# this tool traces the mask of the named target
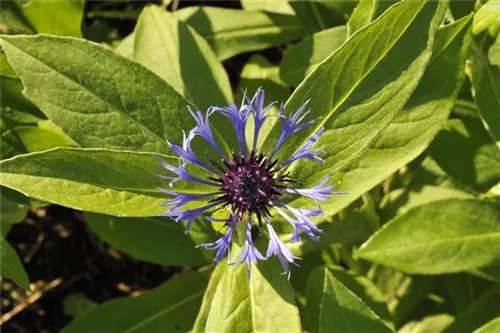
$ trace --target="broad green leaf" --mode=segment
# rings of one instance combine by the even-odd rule
[[[495,35],[499,32],[500,28],[500,1],[496,0],[489,0],[483,5],[482,5],[474,16],[472,32],[475,34],[478,34],[488,29],[491,31],[491,35]]]
[[[247,280],[247,265],[229,266],[224,263],[219,264],[214,272],[204,297],[201,309],[192,332],[302,332],[298,312],[289,282],[285,276],[281,274],[282,268],[277,260],[260,261],[257,266],[252,264],[251,282]]]
[[[220,60],[224,60],[241,53],[260,50],[299,39],[304,36],[305,32],[297,18],[291,15],[253,11],[248,11],[204,6],[202,7],[188,7],[176,12],[177,17],[184,21],[196,30],[212,47]]]
[[[277,158],[283,160],[294,153],[308,138],[322,126],[326,127],[321,139],[315,147],[325,151],[325,163],[320,165],[309,161],[294,164],[289,170],[295,179],[299,179],[306,186],[315,185],[328,174],[336,173],[358,157],[389,124],[406,103],[419,81],[430,58],[434,33],[444,14],[445,3],[433,1],[404,1],[392,7],[380,18],[352,37],[340,48],[321,63],[302,83],[295,91],[287,102],[285,107],[289,114],[293,112],[310,99],[311,111],[307,118],[317,120],[314,124],[292,135],[276,154]],[[272,150],[281,132],[281,126],[275,126],[261,147]],[[360,62],[365,64],[359,67]]]
[[[388,222],[367,241],[360,248],[356,254],[361,258],[400,269],[406,272],[424,274],[438,274],[464,271],[496,263],[500,257],[500,205],[493,201],[484,201],[473,199],[449,199],[434,202],[416,207]]]
[[[274,1],[262,0],[258,1],[252,0],[241,0],[242,7],[246,10],[257,10],[261,11],[278,13],[283,14],[294,15],[294,11],[289,5],[287,0],[278,0]]]
[[[472,83],[472,92],[482,120],[486,129],[497,145],[500,149],[500,67],[491,64],[486,54],[480,48],[475,42],[471,44],[471,50],[468,67],[468,74]],[[484,37],[487,37],[485,33]]]
[[[398,333],[422,333],[441,332],[452,323],[454,319],[452,315],[446,314],[438,314],[434,315],[425,317],[421,320],[417,321],[412,321],[407,323],[402,327],[398,331]]]
[[[16,0],[14,1],[5,1],[2,5],[2,22],[8,26],[14,28],[14,30],[26,33],[42,33],[67,36],[81,37],[81,27],[83,16],[84,1],[80,0],[63,1],[57,0],[36,0],[24,1]]]
[[[204,219],[200,219],[193,224],[188,234],[184,234],[185,225],[175,222],[168,218],[121,218],[91,213],[86,213],[86,218],[91,230],[101,239],[115,248],[140,260],[168,266],[197,265],[209,264],[213,260],[214,253],[196,247],[198,244],[213,242],[216,238],[213,226]]]
[[[181,129],[190,129],[194,123],[186,108],[189,103],[163,80],[139,64],[118,55],[112,51],[92,42],[71,38],[40,35],[35,37],[21,36],[2,36],[2,45],[8,56],[12,66],[18,72],[26,87],[24,94],[33,102],[57,125],[80,145],[87,148],[103,148],[145,151],[165,153],[170,152],[164,140],[181,141],[182,135]]]
[[[473,333],[493,333],[500,332],[500,316],[490,321],[474,331]]]
[[[351,35],[355,32],[371,22],[378,17],[389,7],[397,1],[391,0],[360,0],[357,5],[348,21],[347,26],[348,30],[348,34]]]
[[[410,209],[417,206],[439,200],[442,200],[452,198],[473,198],[472,194],[455,189],[430,185],[426,185],[420,188],[414,189],[403,188],[394,190],[386,195],[381,203],[381,215],[383,220],[388,220],[395,216],[406,212]]]
[[[232,91],[226,72],[208,44],[198,33],[183,22],[176,19],[174,15],[157,6],[148,6],[143,11],[139,19],[134,32],[135,37],[133,49],[133,59],[147,67],[162,78],[179,93],[195,103],[198,107],[204,110],[210,106],[215,105],[226,106],[232,99]]]
[[[321,0],[289,0],[289,3],[297,16],[301,21],[308,33],[312,34],[332,27],[338,25],[345,24],[350,14],[356,5],[356,1],[342,0],[335,1]]]
[[[17,192],[2,186],[0,188],[0,222],[3,224],[10,224],[15,223],[22,222],[28,211],[29,203],[29,199],[23,195]]]
[[[337,196],[321,204],[326,216],[333,215],[347,206],[361,195],[381,182],[397,170],[411,161],[421,154],[441,128],[451,112],[454,102],[464,78],[463,69],[469,43],[468,28],[470,24],[471,15],[439,30],[436,34],[436,41],[433,48],[433,57],[430,61],[421,82],[404,108],[359,158],[343,170],[336,190],[348,192],[348,195]],[[318,148],[343,154],[342,150],[349,138],[341,135],[345,132],[351,132],[352,138],[357,138],[356,129],[363,129],[357,124],[348,127],[330,131],[332,135],[325,138],[325,143],[319,140]],[[393,6],[381,18],[352,37],[351,41],[367,32],[376,22],[381,22],[402,5],[416,5],[415,0]],[[329,170],[326,166],[333,164],[328,156],[325,168],[321,173],[335,173],[335,168]],[[308,167],[307,163],[302,168],[319,173],[318,168]],[[347,161],[352,158],[348,155],[342,155]],[[354,139],[352,145],[358,144]],[[302,175],[303,171],[296,174]]]
[[[119,216],[154,216],[166,211],[160,204],[165,201],[165,195],[156,189],[159,187],[168,187],[168,181],[162,180],[157,176],[158,172],[168,175],[150,154],[99,149],[57,148],[47,151],[22,155],[0,162],[1,170],[0,184],[18,191],[30,197],[81,210]],[[204,192],[213,190],[190,184],[188,188],[185,183],[183,191],[188,192],[194,191]],[[176,158],[161,157],[172,164],[178,163]]]
[[[500,289],[497,284],[482,293],[482,295],[465,310],[455,317],[455,321],[443,332],[453,333],[471,332],[483,325],[487,322],[499,316],[500,316],[500,307],[497,306],[500,302]]]
[[[428,153],[445,172],[459,181],[480,191],[485,192],[500,181],[500,151],[491,141],[479,120],[473,119],[451,119],[446,123],[444,127],[439,133],[428,149]]]
[[[346,39],[347,35],[347,29],[345,25],[328,29],[314,34],[304,39],[300,42],[292,46],[286,53],[280,66],[280,74],[283,80],[293,86],[298,86],[306,76],[314,70],[319,63],[325,59],[342,45]]]
[[[16,284],[21,287],[27,290],[30,290],[29,280],[21,262],[18,257],[15,251],[8,243],[3,237],[0,237],[0,254],[1,258],[0,263],[0,268],[2,276],[4,276],[12,280]]]
[[[62,332],[66,333],[77,332],[188,332],[192,327],[208,281],[208,272],[189,272],[173,277],[160,286],[137,297],[131,298],[123,298],[109,301],[87,312],[65,327]]]
[[[308,304],[307,311],[311,331],[316,332],[327,332],[332,333],[339,332],[392,332],[389,328],[385,326],[380,318],[365,302],[338,279],[327,268],[321,268],[314,271],[309,278],[307,294]]]

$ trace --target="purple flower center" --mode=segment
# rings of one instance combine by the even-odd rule
[[[262,154],[256,156],[254,152],[245,156],[233,154],[230,162],[223,160],[225,169],[212,160],[212,164],[224,173],[218,178],[211,178],[221,185],[220,189],[223,194],[212,201],[230,206],[237,219],[241,219],[245,213],[255,214],[262,225],[262,216],[270,217],[269,208],[272,202],[282,195],[280,190],[285,187],[284,183],[290,181],[286,175],[281,175],[278,167],[276,167],[277,161],[270,160]]]

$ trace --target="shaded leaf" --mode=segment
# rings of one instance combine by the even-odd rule
[[[3,237],[0,237],[0,254],[1,258],[0,263],[0,268],[2,276],[4,276],[12,280],[16,284],[21,287],[27,290],[30,290],[29,280],[24,268],[15,251],[7,242]]]
[[[310,330],[314,332],[377,332],[392,332],[389,328],[383,324],[381,320],[373,310],[368,307],[365,302],[338,279],[327,268],[319,268],[312,273],[309,279],[308,284],[307,296],[308,300],[308,316],[310,323]]]
[[[378,263],[397,268],[410,273],[429,274],[437,274],[463,271],[495,263],[500,257],[500,206],[495,201],[484,201],[472,199],[449,199],[434,202],[416,207],[388,222],[367,241],[360,248],[356,253],[360,257]]]
[[[123,298],[109,301],[87,312],[65,327],[62,331],[66,333],[75,332],[167,332],[186,332],[191,329],[197,312],[200,306],[204,290],[208,281],[208,272],[188,272],[173,277],[160,286],[140,296],[132,298]]]
[[[468,73],[472,83],[472,92],[482,120],[486,129],[497,145],[500,149],[500,67],[491,64],[486,54],[480,48],[475,42],[471,44],[471,51],[469,60]],[[487,37],[486,33],[483,37]]]
[[[208,264],[212,261],[213,253],[196,247],[197,245],[214,241],[216,237],[212,225],[204,219],[200,219],[193,224],[188,234],[184,234],[185,225],[175,222],[168,218],[121,218],[91,213],[86,213],[86,219],[92,231],[101,239],[115,248],[140,260],[168,266],[195,265],[203,265]]]
[[[133,59],[144,65],[162,78],[179,93],[195,103],[198,107],[204,110],[210,106],[215,105],[226,106],[232,99],[232,91],[226,72],[208,44],[198,33],[183,22],[176,19],[174,15],[156,6],[147,6],[142,12],[135,29],[134,34]]]
[[[29,205],[29,199],[23,195],[17,192],[2,186],[0,188],[0,209],[1,213],[0,218],[1,225],[22,222],[28,211]]]
[[[286,53],[280,66],[280,75],[286,82],[293,86],[298,86],[306,76],[314,70],[319,63],[325,59],[342,45],[346,39],[347,35],[347,30],[346,26],[335,27],[316,33],[311,36],[307,37],[298,43],[292,46]]]
[[[204,7],[187,7],[176,12],[177,17],[184,21],[195,29],[212,47],[220,60],[224,60],[242,52],[256,51],[295,40],[300,39],[305,33],[299,21],[294,16],[256,11],[247,11],[214,7],[202,6]],[[225,18],[222,20],[218,18]]]
[[[480,191],[485,192],[500,181],[500,151],[491,141],[479,120],[473,119],[451,119],[446,123],[444,127],[439,133],[428,149],[428,153],[445,172],[459,181]]]
[[[355,6],[357,2],[346,0],[331,1],[325,0],[311,0],[307,1],[299,0],[290,0],[289,3],[307,31],[311,34],[330,28],[334,26],[344,24]]]
[[[453,333],[471,332],[496,317],[500,316],[500,309],[498,305],[500,302],[500,290],[496,284],[489,289],[482,293],[482,295],[465,310],[456,317],[455,320],[444,332]]]
[[[278,13],[283,14],[294,15],[294,11],[290,6],[287,0],[268,1],[264,0],[259,1],[251,0],[241,0],[242,7],[246,10],[258,10],[262,11]]]

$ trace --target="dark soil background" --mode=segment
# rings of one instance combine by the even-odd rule
[[[167,267],[141,262],[120,252],[104,243],[89,230],[81,212],[58,206],[51,206],[31,210],[23,222],[13,225],[6,239],[17,252],[29,276],[33,291],[27,293],[6,279],[1,280],[1,331],[6,332],[58,332],[73,319],[65,310],[64,301],[68,296],[78,294],[95,303],[101,303],[114,298],[138,295],[159,285],[167,280],[175,273],[182,271],[182,267]],[[113,42],[121,39],[133,31],[136,21],[132,19],[114,19],[87,14],[98,11],[111,11],[138,12],[148,3],[160,3],[160,1],[118,1],[87,1],[83,29],[85,37],[100,42]],[[240,72],[251,54],[243,54],[223,62],[233,86],[237,88]],[[181,0],[178,8],[202,4],[222,7],[241,8],[239,1],[199,1]],[[264,55],[272,62],[279,62],[281,55],[279,47],[263,51]]]

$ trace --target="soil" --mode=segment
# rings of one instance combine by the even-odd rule
[[[99,303],[118,297],[135,296],[162,283],[175,273],[181,271],[181,267],[163,267],[158,265],[140,262],[108,246],[98,239],[88,228],[81,212],[58,206],[50,206],[45,209],[37,209],[29,213],[24,222],[13,225],[8,235],[7,240],[17,252],[30,278],[34,291],[26,293],[4,278],[1,284],[1,312],[3,317],[17,307],[23,309],[1,326],[2,332],[58,332],[71,321],[72,317],[65,313],[63,302],[68,295],[81,293],[94,302]],[[42,296],[30,304],[34,296]]]

